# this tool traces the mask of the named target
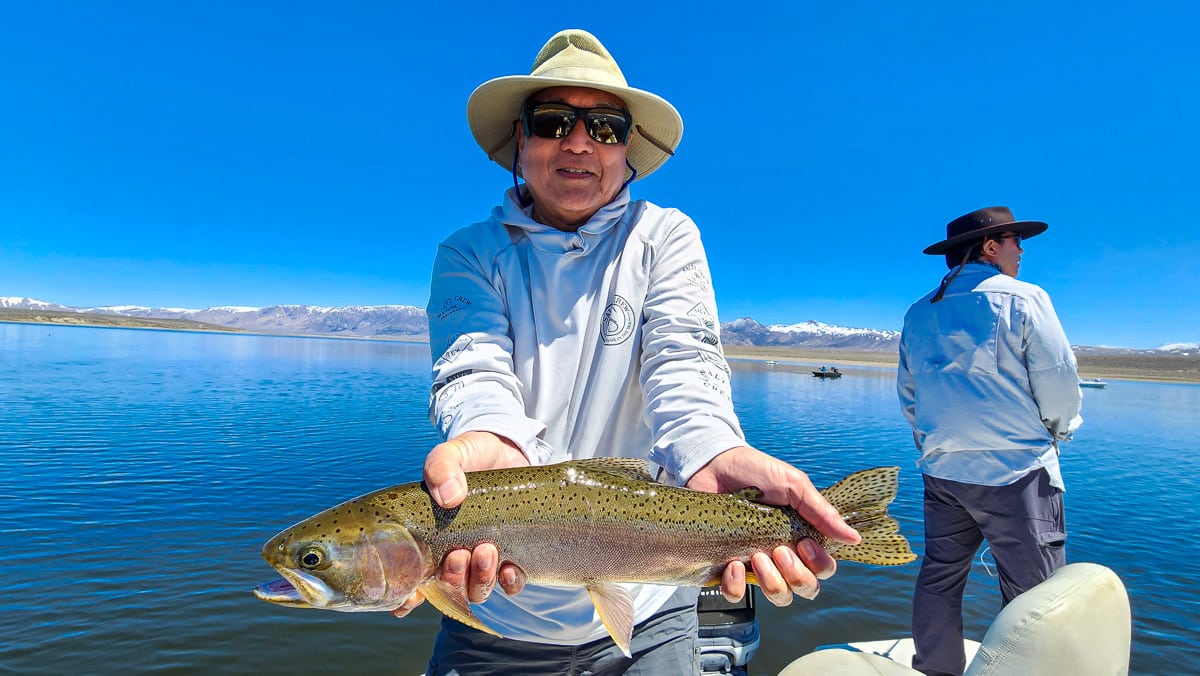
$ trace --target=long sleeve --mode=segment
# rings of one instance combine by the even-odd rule
[[[490,260],[471,256],[444,243],[438,250],[432,274],[430,303],[427,309],[430,326],[430,344],[434,359],[430,417],[444,439],[475,430],[489,431],[513,440],[534,463],[544,453],[538,438],[545,428],[542,423],[527,416],[522,389],[513,367],[512,329],[505,311],[505,302],[494,270],[484,268]]]
[[[1039,290],[1024,300],[1025,319],[1026,359],[1031,389],[1045,426],[1057,440],[1066,440],[1082,423],[1081,415],[1082,396],[1079,384],[1076,359],[1048,295]]]
[[[914,431],[914,442],[920,449],[920,443],[916,428],[916,383],[908,363],[908,350],[903,340],[899,346],[899,360],[897,372],[897,393],[903,415]]]
[[[984,485],[1007,485],[1037,466],[1047,468],[1053,486],[1063,487],[1055,442],[1066,439],[1081,422],[1079,414],[1081,399],[1072,351],[1045,292],[1037,286],[1006,276],[993,266],[970,262],[948,287],[942,301],[931,303],[932,292],[912,305],[905,316],[896,388],[903,414],[911,426],[920,455],[918,465],[926,475]]]
[[[673,480],[683,483],[720,452],[746,443],[732,405],[729,367],[721,352],[717,308],[705,254],[697,227],[690,219],[669,209],[670,220],[679,220],[653,254],[643,314],[642,351],[642,381],[650,427],[656,434],[651,459],[666,468]]]

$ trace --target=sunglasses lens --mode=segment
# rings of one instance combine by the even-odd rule
[[[571,108],[555,105],[548,105],[542,104],[531,109],[527,116],[530,134],[543,138],[555,139],[564,137],[570,134],[574,126],[577,116]]]
[[[596,141],[603,144],[615,144],[624,143],[628,135],[629,127],[629,120],[623,112],[615,110],[593,109],[586,114],[589,135]]]
[[[546,103],[534,105],[526,110],[525,117],[528,133],[542,138],[553,139],[563,138],[571,133],[580,115],[584,116],[588,133],[592,139],[601,144],[616,144],[625,143],[629,135],[630,123],[628,115],[622,110],[604,108],[578,109],[563,104]]]

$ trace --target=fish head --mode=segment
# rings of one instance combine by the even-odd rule
[[[392,611],[399,607],[433,571],[428,548],[403,524],[390,519],[361,520],[342,508],[336,508],[306,520],[278,534],[265,544],[262,552],[264,559],[282,575],[283,579],[264,583],[253,591],[263,600],[287,606],[327,609],[349,612]]]

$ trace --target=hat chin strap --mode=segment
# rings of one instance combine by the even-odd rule
[[[630,169],[631,175],[625,181],[622,186],[623,189],[629,186],[637,177],[638,173],[635,167],[629,162],[628,158],[626,158],[625,161],[626,166]]]
[[[950,272],[944,276],[936,293],[929,303],[936,303],[943,299],[946,290],[949,284],[961,271],[972,256],[975,250],[976,246],[971,246],[966,252],[960,263]]]
[[[519,158],[519,144],[514,144],[514,148],[512,166],[512,176],[515,190],[515,194],[517,201],[521,208],[527,207],[533,202],[531,193],[528,198],[522,194],[521,187],[518,181],[517,169]]]
[[[634,126],[639,135],[646,139],[651,144],[670,157],[673,157],[674,153],[668,146],[649,134],[641,125],[635,124]]]

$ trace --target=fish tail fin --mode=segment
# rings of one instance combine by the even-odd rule
[[[863,539],[858,545],[847,545],[820,537],[821,543],[835,559],[878,565],[901,565],[917,559],[906,538],[900,534],[898,522],[888,514],[887,508],[897,495],[899,467],[892,466],[864,470],[851,474],[821,493],[840,512],[847,524],[856,529]]]

